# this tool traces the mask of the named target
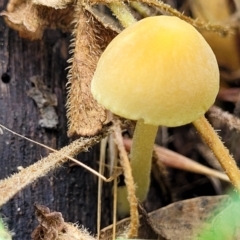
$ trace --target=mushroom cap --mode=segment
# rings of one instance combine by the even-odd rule
[[[162,125],[171,127],[183,125],[192,122],[204,114],[214,102],[219,89],[219,71],[217,62],[214,54],[210,47],[203,37],[193,26],[182,20],[176,17],[168,16],[155,16],[146,18],[132,25],[120,33],[108,46],[101,56],[92,80],[91,89],[94,98],[102,105],[117,115],[130,119],[135,120],[143,119],[145,124],[158,125]]]

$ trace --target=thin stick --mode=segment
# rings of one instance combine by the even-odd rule
[[[97,208],[97,239],[99,240],[100,236],[101,224],[101,203],[102,189],[102,185],[103,181],[100,177],[98,180],[98,191]],[[104,169],[106,153],[107,137],[105,137],[105,138],[101,140],[100,149],[100,154],[99,169],[99,173],[102,175],[104,175]]]
[[[110,175],[113,175],[111,174],[115,175],[115,173],[113,174],[113,168],[116,172],[118,161],[118,152],[117,147],[114,141],[114,137],[112,132],[111,134],[108,135],[108,147],[109,165],[110,165],[109,168]],[[112,234],[112,240],[115,240],[116,238],[116,232],[117,214],[117,192],[118,176],[115,176],[113,183],[113,222],[112,227],[113,225]],[[110,112],[108,112],[108,117],[111,119],[113,119],[113,114]]]
[[[93,169],[84,164],[77,160],[71,157],[75,155],[70,156],[63,153],[61,154],[64,154],[60,157],[68,159],[74,162],[87,170],[100,178],[107,182],[110,181],[110,178],[108,179],[103,176]],[[107,135],[110,133],[109,129],[106,129],[106,132],[96,136],[89,138],[79,138],[81,139],[74,141],[76,142],[80,142],[85,143],[85,146],[82,146],[83,150],[82,148],[81,151],[85,151],[94,144],[90,145],[88,145],[88,142],[90,142],[96,139],[96,141],[95,143],[99,142],[103,136]],[[45,145],[28,138],[19,134],[0,124],[0,127],[10,132],[15,135],[27,140],[28,141],[34,143],[51,151],[57,153],[62,150],[59,150],[59,151],[49,147]],[[72,145],[74,143],[73,141]],[[65,149],[64,147],[63,149]],[[60,159],[59,161],[61,161]]]
[[[216,157],[232,183],[239,193],[240,193],[240,172],[236,164],[236,163],[230,154],[227,148],[225,147],[217,134],[204,116],[203,116],[193,122],[193,124],[204,141],[209,147],[212,151]]]
[[[114,141],[114,137],[112,132],[110,135],[109,133],[108,140],[108,152],[109,160],[108,158],[109,170],[109,174],[112,175],[113,173],[115,162],[116,161],[117,161],[118,150],[117,149],[116,145]]]
[[[116,177],[113,182],[113,225],[112,240],[115,240],[116,238],[116,231],[117,215],[117,188],[118,178]],[[115,153],[114,166],[115,167],[117,167],[117,158]]]
[[[47,173],[63,164],[66,160],[70,158],[69,156],[74,156],[82,151],[86,151],[89,147],[94,145],[102,139],[105,135],[101,134],[95,137],[87,138],[82,138],[73,142],[69,145],[65,147],[58,151],[54,150],[54,153],[51,153],[46,157],[33,164],[17,173],[6,179],[0,181],[0,192],[4,194],[0,194],[0,207],[4,204],[14,196],[14,195],[25,187],[33,182],[39,178],[45,176]],[[104,179],[106,178],[96,172],[96,175]],[[90,168],[88,166],[90,172],[95,172]]]
[[[120,163],[123,168],[123,169],[128,196],[128,199],[130,207],[130,228],[128,234],[128,238],[133,238],[138,236],[139,219],[138,212],[138,201],[135,194],[136,191],[134,182],[132,174],[131,167],[129,161],[128,156],[123,144],[123,141],[119,124],[116,124],[114,129],[114,133],[117,146],[119,150],[120,159]]]

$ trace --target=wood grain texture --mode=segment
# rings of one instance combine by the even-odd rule
[[[25,39],[21,39],[15,31],[7,28],[2,17],[0,19],[0,123],[9,128],[27,137],[45,144],[53,148],[58,149],[68,144],[66,113],[65,109],[66,97],[66,91],[65,87],[67,71],[65,69],[67,66],[66,61],[68,57],[68,49],[70,34],[63,33],[58,31],[46,31],[42,41],[29,41]],[[38,224],[34,215],[34,203],[45,205],[54,211],[62,212],[65,221],[81,223],[92,232],[96,232],[97,181],[97,178],[83,169],[77,166],[70,166],[70,164],[66,164],[61,168],[56,170],[47,176],[40,179],[20,192],[1,209],[1,214],[5,219],[11,231],[15,233],[14,239],[19,240],[30,239],[30,234]],[[48,155],[48,151],[42,148],[4,131],[4,135],[0,135],[0,179],[4,178],[18,171],[19,166],[25,167]],[[31,98],[27,96],[27,92],[31,87],[30,77],[39,75],[45,84],[57,95],[58,103],[56,108],[59,119],[59,127],[55,130],[47,130],[38,126],[40,115],[38,108]],[[103,226],[109,225],[110,215],[110,195],[111,191],[110,184],[106,184],[104,192],[103,203],[106,207],[104,210],[103,221]],[[90,152],[80,154],[79,159],[86,164],[97,169],[98,151],[98,147],[94,147]],[[4,83],[1,79],[2,74],[8,74],[10,77],[10,83]],[[0,11],[5,9],[7,0],[0,0]]]

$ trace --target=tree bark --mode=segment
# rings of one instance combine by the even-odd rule
[[[59,31],[46,31],[42,41],[30,41],[19,37],[17,32],[8,28],[1,16],[0,24],[0,123],[5,126],[22,135],[56,149],[66,146],[70,141],[67,136],[67,125],[65,104],[66,102],[66,61],[68,58],[68,47],[70,38],[70,34],[63,33]],[[1,208],[1,213],[10,230],[15,234],[14,239],[18,240],[30,239],[30,234],[37,225],[37,223],[34,213],[34,203],[45,205],[53,211],[58,211],[62,213],[65,221],[76,223],[77,222],[87,228],[94,233],[96,232],[97,200],[97,178],[89,172],[78,166],[67,163],[62,167],[52,172],[47,176],[38,180],[20,192],[6,204]],[[0,138],[0,179],[6,178],[12,174],[18,172],[18,167],[26,167],[40,159],[48,155],[49,151],[43,148],[14,135],[4,130]],[[40,112],[33,100],[28,96],[27,92],[32,88],[32,83],[29,79],[34,76],[39,76],[42,80],[57,96],[58,103],[56,109],[59,120],[58,128],[53,130],[40,127],[38,123],[41,117]],[[98,168],[97,164],[99,148],[95,146],[89,152],[80,154],[78,158],[83,162],[94,169]],[[104,214],[101,225],[106,226],[109,222],[111,212],[109,207],[111,191],[110,184],[105,184],[104,196],[103,200]],[[8,0],[2,0],[0,3],[0,11],[4,10]]]

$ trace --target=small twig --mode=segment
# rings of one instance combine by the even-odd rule
[[[102,185],[103,181],[100,177],[98,180],[98,193],[97,210],[97,238],[98,240],[100,236],[101,222],[101,205],[102,189]],[[99,173],[102,175],[104,175],[104,167],[105,163],[106,153],[107,137],[105,137],[105,138],[101,140],[100,149],[100,154],[99,169]]]
[[[113,182],[113,229],[112,240],[115,240],[116,238],[116,231],[117,215],[117,188],[118,178],[116,177]],[[114,167],[117,167],[117,157],[115,157],[114,162]]]
[[[99,142],[103,137],[108,135],[112,130],[111,131],[110,127],[106,127],[100,134],[93,137],[87,138],[81,138],[75,141],[76,142],[78,141],[83,143],[82,150],[80,151],[85,151],[90,147],[94,145],[94,143],[90,144],[87,143],[95,140],[93,139],[96,139],[95,144]],[[71,155],[67,155],[63,153],[62,152],[63,155],[61,156],[72,161],[84,168],[95,175],[103,179],[104,181],[109,182],[113,180],[114,178],[115,177],[106,178],[93,169],[84,164],[79,161],[75,159]],[[61,150],[56,150],[52,148],[40,143],[21,135],[0,124],[0,127],[12,133],[13,134],[25,139],[30,142],[34,143],[51,151],[56,153],[60,153],[58,152],[64,149],[63,147]],[[64,147],[67,148],[68,146]],[[77,152],[76,156],[78,154]],[[74,142],[71,144],[72,145]],[[85,142],[85,146],[84,144]]]
[[[20,135],[0,124],[0,127],[12,133],[13,134],[25,139],[36,144],[46,148],[54,152],[47,155],[49,156],[42,159],[8,178],[0,181],[0,191],[5,194],[0,194],[0,207],[4,204],[14,196],[19,191],[39,178],[45,176],[49,172],[54,169],[60,166],[67,160],[69,159],[75,162],[83,167],[92,173],[105,181],[111,181],[112,178],[107,179],[96,171],[92,169],[84,164],[76,160],[72,157],[83,151],[87,151],[89,147],[93,146],[106,136],[112,131],[110,127],[105,128],[103,132],[96,136],[88,138],[81,138],[73,142],[69,145],[63,148],[58,151],[49,147]]]
[[[33,182],[39,178],[45,176],[47,173],[63,164],[66,160],[76,155],[82,151],[86,151],[90,147],[94,145],[98,142],[105,136],[107,132],[105,134],[101,134],[97,136],[86,139],[82,138],[73,142],[69,145],[65,147],[58,151],[54,150],[54,153],[49,154],[49,156],[42,159],[37,162],[6,179],[0,181],[0,191],[5,194],[0,194],[0,207],[4,204],[14,196],[14,195],[25,187]],[[92,169],[86,166],[83,167],[85,168],[99,177],[105,180],[105,177],[104,177]],[[6,128],[1,125],[2,128]],[[15,135],[19,135],[16,132]],[[47,148],[50,149],[52,148]]]

